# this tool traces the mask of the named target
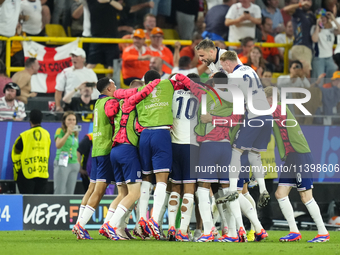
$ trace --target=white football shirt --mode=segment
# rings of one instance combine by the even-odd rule
[[[228,74],[228,72],[224,70],[221,64],[220,63],[220,59],[221,55],[225,52],[227,52],[228,51],[224,49],[220,49],[219,47],[215,47],[217,48],[217,52],[215,61],[208,66],[209,70],[210,70],[211,74],[213,74],[217,72],[222,72],[226,74]],[[239,58],[238,59],[238,64],[243,65]]]

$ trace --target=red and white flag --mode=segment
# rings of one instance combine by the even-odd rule
[[[56,84],[57,76],[61,73],[63,69],[72,66],[70,54],[74,49],[78,47],[78,39],[72,42],[59,47],[47,47],[33,41],[23,41],[23,47],[25,59],[32,57],[37,58],[40,65],[39,71],[37,75],[33,75],[31,79],[31,91],[41,93],[54,93]]]

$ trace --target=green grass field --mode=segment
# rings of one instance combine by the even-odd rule
[[[172,255],[185,254],[230,254],[296,254],[300,255],[305,254],[320,254],[327,255],[340,254],[340,232],[330,232],[331,238],[330,242],[312,244],[305,242],[318,234],[314,231],[301,231],[302,239],[300,242],[288,243],[281,243],[277,240],[282,236],[287,234],[287,231],[268,231],[269,236],[265,241],[258,243],[251,242],[247,243],[195,243],[191,242],[187,243],[149,240],[115,241],[107,240],[104,236],[99,236],[97,231],[88,231],[95,240],[77,240],[75,236],[69,231],[0,231],[0,254],[6,255],[17,254],[60,254],[64,255],[69,254],[126,254],[132,255],[153,254],[174,254]]]

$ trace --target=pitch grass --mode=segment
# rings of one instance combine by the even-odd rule
[[[289,231],[268,231],[269,237],[265,241],[258,243],[251,242],[247,243],[187,243],[149,240],[115,241],[107,240],[104,236],[99,236],[97,231],[88,231],[95,240],[77,240],[75,236],[69,231],[0,231],[0,254],[6,255],[17,254],[23,255],[28,254],[38,255],[39,254],[59,254],[63,255],[72,254],[92,255],[101,254],[119,255],[123,254],[134,255],[155,254],[159,255],[168,254],[176,255],[183,254],[187,255],[192,254],[202,254],[207,255],[214,254],[268,254],[272,255],[281,254],[299,255],[306,254],[318,254],[327,255],[340,254],[340,232],[330,232],[331,240],[326,243],[318,243],[312,244],[305,242],[317,235],[316,231],[301,231],[302,239],[300,242],[288,243],[280,243],[279,238],[287,234]]]

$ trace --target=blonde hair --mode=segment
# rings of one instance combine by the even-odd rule
[[[273,95],[273,86],[269,86],[265,88],[264,89],[264,93],[265,91],[266,98],[272,97]],[[280,93],[281,92],[277,91],[277,99],[279,103],[280,101]]]
[[[226,61],[228,60],[233,62],[237,62],[238,58],[237,53],[234,51],[227,51],[223,53],[220,58],[220,61]]]
[[[133,82],[132,80],[129,86],[131,88],[137,88],[145,85],[144,82],[138,79],[134,79]]]

